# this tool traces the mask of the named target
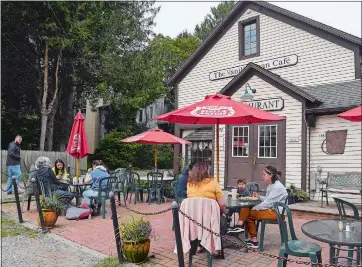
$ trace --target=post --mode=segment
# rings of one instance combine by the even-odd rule
[[[80,160],[78,157],[76,160],[76,177],[78,177],[79,179],[80,175]]]
[[[184,260],[182,244],[180,227],[179,218],[179,206],[176,201],[173,201],[172,205],[173,221],[177,249],[177,252],[179,267],[184,267]]]
[[[16,181],[16,177],[14,176],[12,176],[12,180],[14,191],[15,197],[17,208],[19,223],[23,223],[22,211],[21,209],[19,197],[18,188]],[[24,193],[25,195],[25,192]]]
[[[41,231],[43,234],[48,232],[48,230],[46,229],[44,220],[40,203],[39,192],[39,188],[35,178],[32,178],[31,182],[33,183],[35,199],[36,201],[37,209],[42,230]]]
[[[155,157],[155,172],[157,172],[157,165],[158,151],[158,144],[156,144],[155,147],[155,153],[154,151],[155,155],[154,154]]]
[[[117,251],[118,258],[118,262],[121,263],[123,262],[123,257],[121,249],[121,242],[119,230],[119,226],[117,216],[116,206],[115,202],[114,193],[112,192],[110,192],[110,201],[112,216],[113,225],[115,238]]]
[[[217,183],[219,183],[219,123],[217,118],[216,131],[216,158],[217,172],[217,176],[216,174],[217,179]]]

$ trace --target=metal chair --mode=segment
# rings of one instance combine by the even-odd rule
[[[289,255],[300,257],[309,257],[314,265],[311,266],[315,266],[322,263],[321,251],[321,247],[317,244],[305,241],[299,240],[296,236],[293,223],[291,211],[287,205],[279,202],[274,204],[274,209],[277,215],[280,233],[282,241],[279,256],[287,259]],[[289,241],[288,235],[288,231],[286,222],[283,217],[284,213],[286,213],[288,219],[288,223],[291,239]],[[278,267],[287,267],[287,261],[280,259],[278,261]],[[279,210],[282,209],[282,211]]]
[[[247,182],[246,188],[247,188],[251,195],[255,192],[258,193],[259,193],[260,187],[260,185],[258,183],[254,182]]]
[[[160,204],[163,197],[164,201],[165,202],[166,202],[166,198],[164,196],[164,191],[165,189],[163,183],[163,173],[157,172],[151,172],[147,174],[148,187],[147,190],[148,194],[148,198],[147,200],[150,205],[152,201],[157,199],[157,203]]]
[[[120,196],[122,192],[123,196],[123,197],[125,205],[126,207],[126,199],[127,195],[125,189],[125,185],[127,177],[127,169],[125,168],[118,168],[113,172],[112,176],[118,177],[117,178],[117,183],[115,184],[115,188],[114,192],[117,193],[119,206],[120,204],[121,206],[121,200]]]
[[[137,201],[141,200],[142,203],[143,201],[143,192],[145,188],[141,184],[140,176],[138,173],[130,171],[127,171],[126,173],[125,188],[126,200],[128,200],[128,195],[130,194],[129,204],[132,200],[132,196],[133,192],[135,196],[134,200],[134,204],[136,204]]]

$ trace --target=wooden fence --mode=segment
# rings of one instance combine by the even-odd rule
[[[55,160],[59,159],[63,160],[66,166],[70,165],[71,168],[75,168],[75,159],[65,152],[47,151],[33,151],[21,150],[21,156],[22,158],[20,164],[22,173],[24,173],[29,172],[31,165],[35,163],[36,159],[41,156],[44,156],[49,158],[52,166],[54,165]],[[7,170],[6,164],[7,154],[8,153],[6,150],[2,150],[1,153],[1,179],[3,180],[7,180],[6,176]]]

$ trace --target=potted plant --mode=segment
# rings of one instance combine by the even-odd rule
[[[124,221],[120,222],[120,234],[122,242],[122,248],[124,257],[131,263],[142,263],[147,260],[150,247],[150,240],[152,233],[152,229],[151,225],[149,221],[142,217],[136,218],[132,216]]]
[[[64,206],[63,208],[63,203],[58,199],[56,195],[52,195],[54,196],[48,197],[40,196],[40,205],[42,210],[42,214],[44,219],[45,225],[48,228],[53,228],[55,224],[59,215],[63,212]],[[41,226],[39,215],[37,219],[39,226]]]
[[[291,184],[287,190],[288,192],[288,204],[292,204],[300,202],[303,202],[309,200],[309,198],[308,194],[304,191],[296,187],[292,184]]]

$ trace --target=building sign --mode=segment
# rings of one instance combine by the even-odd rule
[[[288,55],[290,56],[285,56],[258,62],[253,62],[263,68],[268,70],[280,68],[295,65],[298,63],[298,56],[296,55]],[[233,77],[239,74],[246,66],[246,65],[242,66],[239,66],[221,70],[214,71],[209,74],[209,79],[212,81]]]
[[[299,136],[291,136],[287,138],[287,142],[290,143],[299,143],[300,139]]]
[[[272,98],[274,99],[269,99],[250,101],[244,101],[244,103],[255,108],[257,108],[266,111],[278,111],[283,109],[284,107],[284,100],[281,98]]]

